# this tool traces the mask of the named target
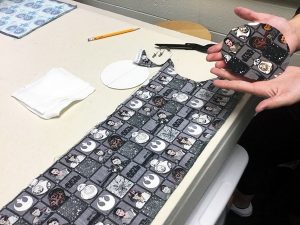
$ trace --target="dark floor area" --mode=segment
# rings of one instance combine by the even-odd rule
[[[258,192],[252,202],[253,206],[253,213],[250,217],[246,218],[242,218],[231,212],[228,214],[225,225],[291,225],[298,224],[300,225],[300,221],[292,220],[294,222],[291,223],[288,216],[292,214],[300,217],[300,166],[293,170],[292,169],[279,167],[269,172],[268,177],[259,193]]]

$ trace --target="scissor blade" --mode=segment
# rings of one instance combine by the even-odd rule
[[[193,49],[191,47],[186,45],[187,44],[154,44],[160,48],[164,48],[175,49],[187,49],[185,50]]]
[[[209,44],[203,45],[192,43],[186,43],[184,44],[154,44],[160,48],[175,49],[180,49],[191,50],[195,50],[200,52],[207,53],[207,49],[215,44]]]

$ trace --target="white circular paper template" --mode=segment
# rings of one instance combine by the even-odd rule
[[[104,69],[101,74],[101,79],[103,83],[107,86],[111,88],[118,89],[126,89],[135,87],[141,84],[146,81],[149,75],[149,71],[146,67],[142,67],[135,64],[130,60],[121,60],[123,61],[118,61],[109,65],[105,68]]]

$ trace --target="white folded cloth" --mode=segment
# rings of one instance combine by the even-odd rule
[[[92,93],[95,89],[88,83],[80,79],[74,75],[62,68],[54,68],[49,71],[43,76],[41,78],[13,93],[12,96],[18,100],[26,107],[33,112],[44,119],[48,119],[59,116],[61,111],[67,106],[74,101],[82,100]]]

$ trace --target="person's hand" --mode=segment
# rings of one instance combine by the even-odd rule
[[[222,88],[231,89],[238,91],[245,92],[259,96],[265,97],[266,99],[259,103],[255,110],[258,112],[267,109],[290,105],[300,100],[300,67],[288,67],[284,73],[275,79],[267,81],[257,81],[250,80],[241,76],[236,76],[226,70],[226,65],[221,54],[222,42],[213,46],[208,49],[207,61],[215,61],[215,67],[211,69],[211,72],[219,77],[228,80],[215,80],[214,82],[215,86]],[[290,48],[291,53],[295,52],[300,46],[300,36],[294,24],[298,24],[300,20],[296,21],[294,20],[289,21],[281,17],[263,13],[258,13],[248,9],[240,7],[236,7],[234,11],[241,18],[254,22],[266,23],[272,25],[283,33]]]
[[[268,14],[263,13],[259,13],[246,8],[240,7],[236,7],[234,10],[235,14],[241,18],[253,22],[265,23],[269,24],[277,29],[284,35],[285,39],[288,44],[290,49],[290,53],[292,54],[300,48],[300,37],[298,29],[299,29],[299,21],[297,17],[297,21],[293,20],[293,19],[289,21],[284,18]],[[208,53],[207,58],[208,61],[216,61],[216,68],[225,68],[225,63],[222,58],[221,51],[223,41],[220,43],[215,45],[209,48],[207,52]]]
[[[215,80],[214,85],[221,88],[228,89],[245,92],[255,95],[264,97],[265,99],[260,102],[256,107],[256,112],[260,112],[266,109],[278,108],[279,107],[291,105],[299,101],[300,101],[300,67],[288,66],[284,73],[274,79],[263,81],[250,82],[244,79],[240,79],[240,77],[235,76],[225,70],[218,71],[218,76],[228,80]]]

